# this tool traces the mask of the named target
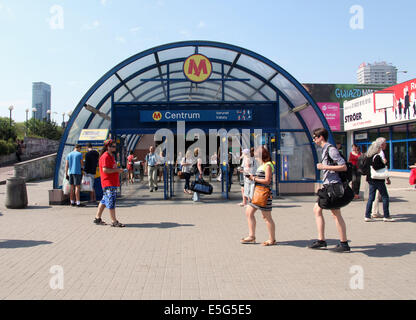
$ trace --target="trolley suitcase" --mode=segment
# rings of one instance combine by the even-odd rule
[[[198,180],[200,181],[195,181],[191,183],[191,185],[190,189],[195,192],[196,192],[203,194],[210,195],[213,193],[213,186],[203,180]]]

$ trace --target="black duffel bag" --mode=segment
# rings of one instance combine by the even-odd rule
[[[352,189],[346,184],[339,183],[335,184],[324,185],[322,189],[318,190],[317,194],[318,196],[318,204],[320,208],[325,209],[339,209],[348,205],[352,201],[354,197],[354,193]]]
[[[190,190],[195,192],[203,194],[210,195],[213,193],[213,186],[207,182],[202,179],[200,179],[191,183]]]

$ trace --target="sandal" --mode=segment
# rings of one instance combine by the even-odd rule
[[[95,218],[94,223],[97,225],[108,225],[100,218]]]
[[[276,240],[270,241],[272,240],[266,240],[268,241],[264,241],[262,244],[262,246],[270,246],[277,245],[277,241]]]
[[[111,226],[114,227],[118,227],[122,228],[126,226],[122,224],[118,221],[114,221],[116,222],[113,222]]]
[[[254,237],[249,237],[245,238],[242,238],[240,241],[241,244],[255,244],[256,242],[256,238]]]

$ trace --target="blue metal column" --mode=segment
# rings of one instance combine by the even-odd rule
[[[164,191],[164,199],[167,200],[169,199],[168,192],[167,177],[168,173],[167,172],[166,165],[164,165],[163,168],[163,175]]]

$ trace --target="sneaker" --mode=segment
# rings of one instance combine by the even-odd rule
[[[106,225],[106,223],[100,218],[95,218],[94,221],[95,224],[98,225]]]
[[[155,191],[158,191],[158,187],[155,187]]]
[[[151,189],[150,188],[150,192],[153,192],[155,190]]]
[[[71,208],[72,207],[75,207],[77,205],[74,203],[70,203]]]
[[[371,217],[374,218],[383,218],[384,216],[379,213],[375,214],[372,214]]]
[[[388,218],[383,218],[383,222],[395,222],[396,220],[390,217]]]
[[[308,246],[308,248],[313,249],[325,249],[327,248],[327,244],[326,241],[318,240],[312,243],[312,244]]]
[[[365,218],[364,221],[367,222],[372,222],[375,220],[372,218]]]
[[[347,245],[343,245],[339,243],[335,248],[331,249],[331,251],[340,253],[345,252],[350,252],[351,250],[348,244]]]
[[[81,203],[80,204],[76,204],[76,207],[86,207],[86,205]]]

